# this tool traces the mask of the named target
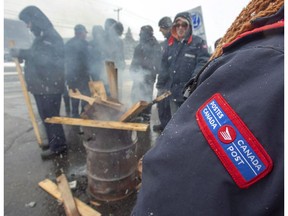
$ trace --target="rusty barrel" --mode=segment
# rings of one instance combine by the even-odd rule
[[[87,190],[89,195],[96,200],[109,201],[114,201],[122,199],[128,196],[133,192],[134,192],[137,184],[137,137],[133,131],[119,130],[97,128],[83,127],[84,135],[84,144],[87,154],[87,168],[88,186]]]

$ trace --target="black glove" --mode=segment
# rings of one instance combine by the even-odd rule
[[[9,50],[10,55],[15,58],[18,58],[19,56],[20,50],[18,49],[13,48]]]

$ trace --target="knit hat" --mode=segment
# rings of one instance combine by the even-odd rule
[[[85,27],[84,25],[80,24],[79,24],[75,26],[74,29],[75,33],[78,33],[83,32],[88,33],[88,32]]]
[[[170,29],[172,26],[172,21],[170,17],[164,16],[166,17],[161,18],[158,23],[158,26],[161,28],[166,29]]]

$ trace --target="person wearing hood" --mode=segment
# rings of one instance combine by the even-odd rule
[[[86,41],[87,31],[84,25],[78,23],[74,28],[74,37],[67,41],[65,45],[65,64],[67,84],[69,88],[74,91],[77,89],[84,95],[91,96],[89,88],[90,75],[89,72],[89,59],[88,42]],[[88,103],[85,101],[73,98],[71,98],[72,110],[72,117],[79,118],[80,114],[84,111],[84,108]],[[79,113],[79,105],[81,101],[81,110]]]
[[[105,48],[104,44],[105,37],[104,32],[105,34],[103,27],[100,25],[94,25],[92,29],[92,39],[89,43],[89,57],[90,55],[89,61],[90,69],[89,69],[91,77],[93,81],[97,81],[101,80],[102,81],[106,84],[108,82],[107,80],[104,62],[105,58]]]
[[[173,24],[171,31],[171,35],[168,40],[168,46],[163,55],[162,59],[160,76],[156,85],[157,89],[166,89],[171,91],[170,102],[171,115],[173,115],[181,105],[184,101],[182,93],[186,82],[188,82],[207,62],[210,56],[207,50],[207,46],[205,41],[199,37],[192,34],[191,16],[189,12],[181,12],[176,15],[174,19]]]
[[[61,97],[65,87],[64,66],[64,46],[62,38],[54,28],[52,24],[45,14],[38,8],[34,6],[28,6],[21,11],[19,15],[19,19],[25,22],[30,31],[34,34],[35,38],[30,49],[11,49],[11,55],[18,58],[25,61],[24,71],[28,91],[32,93],[34,97],[38,111],[46,131],[48,142],[43,144],[43,152],[41,153],[42,159],[49,159],[66,151],[66,140],[63,128],[61,124],[49,124],[44,121],[46,118],[50,118],[54,116],[59,116],[61,101]]]
[[[152,101],[153,93],[153,89],[156,78],[156,76],[159,72],[160,68],[161,54],[161,49],[159,44],[153,34],[153,29],[150,25],[146,25],[141,27],[139,37],[140,35],[140,42],[135,48],[130,68],[130,72],[132,79],[133,83],[131,93],[131,101],[133,104],[138,102],[141,100],[149,102]],[[150,106],[145,112],[145,120],[150,120],[151,108]]]
[[[160,124],[156,125],[153,125],[153,131],[158,132],[162,132],[165,127],[171,118],[170,102],[170,98],[168,97],[163,100],[157,103],[158,116],[159,118]],[[164,53],[168,46],[168,40],[171,35],[172,21],[170,17],[165,16],[160,19],[158,23],[159,29],[159,30],[163,35],[165,39],[164,41],[160,43],[162,54]],[[164,93],[166,89],[170,88],[167,86],[163,88],[165,89],[157,89],[157,96],[158,96]],[[160,77],[162,76],[158,75],[157,81],[162,78]],[[161,71],[164,73],[167,71]],[[159,82],[161,83],[161,79]]]
[[[124,29],[123,24],[111,18],[109,18],[105,20],[104,28],[105,32],[105,48],[106,46],[105,53],[105,60],[114,62],[115,66],[116,69],[117,67],[118,77],[118,91],[120,100],[121,100],[122,94],[123,82],[123,73],[126,67],[124,51],[124,43],[121,37],[123,33]]]
[[[242,11],[222,38],[210,60],[194,78],[187,83],[188,97],[167,125],[153,148],[144,155],[143,161],[142,184],[131,216],[141,216],[153,215],[162,216],[173,215],[182,216],[192,215],[199,216],[222,216],[241,215],[245,216],[284,215],[284,188],[285,184],[284,171],[285,156],[284,151],[284,61],[285,57],[284,36],[284,0],[252,0]]]

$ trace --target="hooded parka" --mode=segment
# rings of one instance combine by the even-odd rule
[[[176,15],[173,24],[171,31],[172,34],[168,40],[168,46],[164,53],[162,58],[161,69],[164,72],[161,72],[158,78],[157,87],[159,89],[164,89],[168,87],[172,94],[171,99],[176,102],[182,103],[184,100],[182,93],[183,89],[185,85],[207,62],[209,58],[206,42],[202,39],[196,35],[192,35],[192,30],[191,17],[189,12],[183,12]],[[178,40],[176,32],[176,20],[180,17],[184,18],[189,24],[189,31],[183,40]]]
[[[25,78],[28,89],[32,94],[41,94],[39,95],[48,94],[62,94],[64,91],[64,84],[65,80],[64,73],[64,46],[62,38],[54,28],[52,24],[44,13],[35,6],[29,6],[23,9],[19,15],[19,18],[27,24],[27,23],[31,22],[32,26],[31,30],[35,37],[32,45],[30,49],[21,49],[19,54],[19,58],[25,60],[25,68],[24,66]]]

